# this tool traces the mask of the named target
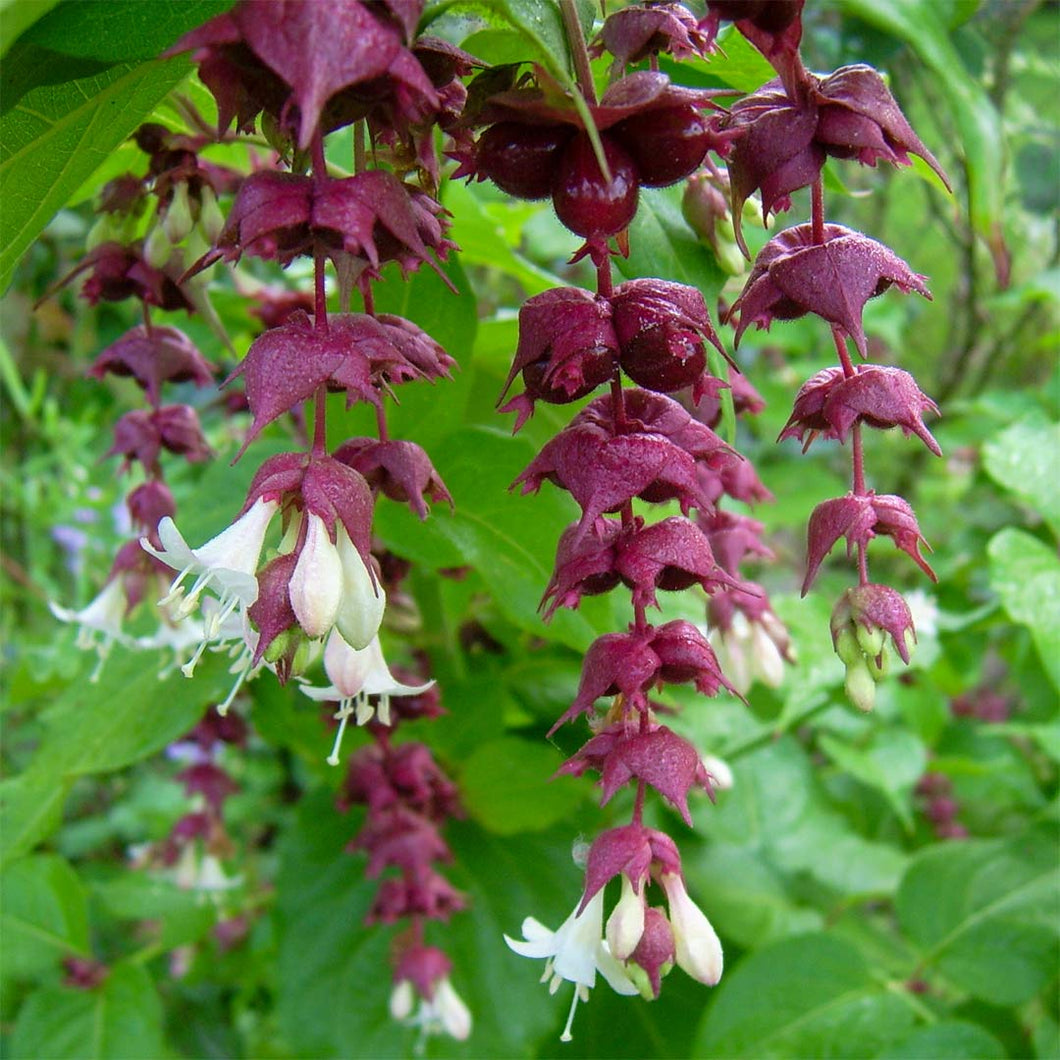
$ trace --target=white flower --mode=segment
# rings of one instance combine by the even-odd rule
[[[62,622],[75,624],[79,627],[76,644],[79,649],[97,651],[98,663],[90,678],[91,683],[97,682],[112,645],[116,641],[126,644],[134,643],[122,630],[122,623],[126,609],[126,599],[120,578],[115,578],[106,584],[98,595],[84,608],[78,611],[65,608],[54,602],[49,601],[49,607],[53,615]]]
[[[659,880],[667,896],[669,916],[674,938],[677,964],[691,977],[707,985],[715,985],[721,978],[723,967],[723,955],[720,942],[708,919],[688,895],[681,874],[663,872]]]
[[[617,993],[629,996],[639,992],[602,937],[603,909],[603,892],[601,888],[579,914],[577,907],[556,932],[551,931],[534,918],[527,917],[522,924],[523,942],[504,935],[505,941],[512,950],[520,955],[547,960],[541,982],[548,981],[550,993],[555,993],[564,979],[575,983],[574,996],[561,1040],[570,1041],[573,1018],[578,1001],[587,1001],[590,988],[595,986],[597,970]]]
[[[734,784],[734,777],[731,767],[724,759],[711,755],[701,755],[701,761],[706,771],[710,774],[715,790],[730,790]]]
[[[919,587],[905,593],[905,600],[910,612],[917,635],[923,637],[932,637],[938,634],[940,611],[936,598]]]
[[[782,683],[784,675],[784,656],[779,645],[787,640],[787,631],[772,612],[764,612],[760,619],[753,622],[740,610],[732,614],[731,625],[726,629],[715,628],[709,632],[708,639],[716,654],[720,668],[737,691],[744,695],[757,679],[769,687],[776,688]]]
[[[176,864],[167,874],[176,886],[182,890],[192,891],[202,898],[216,899],[222,892],[241,886],[243,882],[243,876],[228,876],[216,855],[199,850],[197,844],[189,844],[182,852]]]
[[[278,503],[259,498],[246,513],[219,534],[198,549],[190,548],[170,517],[163,518],[157,527],[162,550],[156,549],[147,538],[141,538],[141,547],[178,572],[167,595],[159,602],[163,606],[176,603],[175,618],[179,619],[191,614],[204,590],[211,587],[222,605],[205,625],[206,640],[213,640],[221,622],[239,606],[247,607],[256,601],[258,593],[256,571],[268,526],[279,507]],[[190,573],[196,577],[191,589],[185,592],[182,584]]]
[[[334,626],[343,594],[343,568],[337,547],[331,540],[327,527],[319,516],[311,512],[307,516],[308,525],[305,538],[290,580],[290,603],[301,627],[308,637],[322,637]]]
[[[389,1005],[391,1015],[395,1020],[420,1028],[423,1036],[444,1033],[457,1040],[464,1041],[469,1037],[472,1025],[472,1018],[469,1010],[452,985],[447,975],[436,982],[433,996],[430,1000],[421,997],[417,1014],[412,1015],[416,994],[411,981],[405,978],[396,984],[391,994]]]
[[[348,644],[355,648],[364,648],[376,634],[382,621],[386,600],[384,589],[375,582],[341,521],[335,522],[335,542],[331,540],[326,524],[319,516],[309,511],[306,535],[290,583],[290,602],[304,632],[311,638],[322,637],[336,626]]]
[[[639,894],[635,891],[628,876],[621,873],[621,897],[607,921],[605,934],[610,951],[617,959],[626,961],[636,948],[644,932],[646,903],[643,892]]]
[[[338,700],[339,708],[334,716],[340,723],[332,751],[327,760],[330,765],[339,764],[339,750],[348,720],[353,715],[357,725],[365,725],[377,713],[380,723],[390,725],[390,696],[419,695],[433,686],[433,680],[418,686],[403,685],[391,674],[383,656],[378,637],[374,637],[365,648],[357,649],[350,647],[336,627],[329,638],[324,653],[325,672],[332,683],[327,688],[302,684],[303,693],[318,701]],[[374,707],[369,700],[370,696],[378,696],[378,704]]]

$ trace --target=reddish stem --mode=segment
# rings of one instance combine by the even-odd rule
[[[325,261],[323,250],[316,250],[314,254],[314,277],[315,293],[314,320],[315,328],[319,330],[327,330],[327,319]]]
[[[597,102],[594,84],[588,52],[574,0],[560,0],[560,9],[563,20],[566,37],[580,88],[587,104],[593,107]]]
[[[837,327],[833,326],[832,331],[834,342],[840,363],[844,373],[844,377],[848,379],[856,375],[856,370],[849,355],[844,337],[841,332]]]
[[[388,440],[388,430],[385,407],[382,401],[376,408],[377,432],[380,441],[384,442]]]
[[[819,175],[812,186],[812,236],[814,244],[821,244],[825,242],[824,228],[823,175]]]
[[[320,457],[327,455],[326,403],[327,391],[326,384],[321,384],[316,391],[314,401],[314,432],[312,450],[314,456]]]
[[[632,823],[638,826],[642,824],[642,818],[646,787],[645,782],[642,780],[638,782],[633,813]]]

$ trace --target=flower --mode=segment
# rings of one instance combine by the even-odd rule
[[[723,967],[723,955],[720,942],[710,922],[688,894],[680,873],[663,872],[658,880],[667,896],[669,917],[673,933],[676,951],[676,962],[689,976],[707,985],[715,985],[721,978]]]
[[[453,987],[448,977],[443,977],[435,986],[433,998],[421,997],[417,1014],[411,1015],[415,994],[412,983],[407,979],[401,981],[393,989],[390,999],[390,1014],[396,1020],[420,1028],[423,1036],[444,1033],[459,1041],[464,1041],[469,1037],[472,1025],[472,1018],[467,1006]]]
[[[583,908],[576,908],[558,930],[552,932],[533,917],[527,917],[522,924],[523,941],[515,940],[505,935],[506,944],[517,954],[533,958],[545,958],[547,962],[541,982],[548,981],[550,993],[555,993],[564,979],[575,983],[574,995],[561,1041],[571,1041],[571,1027],[578,1000],[587,1001],[589,990],[595,986],[597,970],[601,973],[609,984],[617,993],[628,996],[638,993],[637,988],[627,975],[602,936],[603,916],[603,890],[597,892]]]
[[[126,597],[120,579],[114,578],[108,582],[97,596],[79,612],[63,607],[53,601],[49,601],[49,608],[54,616],[62,622],[78,625],[76,645],[81,650],[96,650],[98,657],[98,663],[90,678],[91,683],[97,682],[109,652],[114,642],[129,643],[130,639],[122,630],[122,621],[126,611]]]
[[[156,549],[148,538],[141,538],[141,548],[179,572],[160,604],[166,605],[178,602],[175,617],[182,618],[191,613],[205,588],[213,588],[220,600],[221,606],[205,625],[206,640],[212,639],[225,618],[240,605],[249,606],[257,599],[258,589],[255,573],[269,523],[280,507],[277,502],[259,498],[237,521],[196,550],[190,548],[170,517],[163,518],[157,527],[162,549]],[[190,591],[185,592],[182,585],[188,574],[195,574],[195,580]]]
[[[392,675],[385,661],[377,635],[362,649],[351,648],[336,627],[329,638],[324,653],[324,667],[331,684],[324,688],[303,684],[302,693],[318,701],[339,701],[339,707],[334,717],[340,723],[332,751],[327,760],[330,765],[339,765],[339,751],[349,717],[354,716],[357,725],[366,725],[376,714],[381,725],[390,725],[390,697],[419,695],[434,685],[433,681],[417,686],[404,685]],[[375,707],[369,701],[370,696],[379,696]]]
[[[391,1016],[396,1020],[420,1028],[423,1038],[431,1034],[445,1033],[457,1040],[466,1040],[470,1033],[472,1022],[469,1010],[452,985],[449,976],[451,962],[444,952],[434,947],[413,945],[397,958],[394,975],[394,984],[389,1003]],[[419,1009],[413,1017],[412,1011],[417,995],[420,1001]]]

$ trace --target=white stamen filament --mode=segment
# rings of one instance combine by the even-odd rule
[[[355,712],[354,702],[350,697],[340,701],[339,709],[333,717],[340,722],[331,753],[326,760],[329,765],[336,766],[340,763],[339,752],[349,718]]]

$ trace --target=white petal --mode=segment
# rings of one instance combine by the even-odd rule
[[[638,988],[629,977],[625,971],[621,962],[616,959],[609,949],[606,942],[600,942],[596,957],[596,961],[598,969],[608,983],[616,993],[625,996],[631,996],[639,993]]]
[[[292,608],[304,632],[310,637],[320,637],[327,633],[334,625],[342,595],[342,567],[336,547],[331,541],[326,527],[319,517],[310,512],[306,537],[291,577],[289,593]]]
[[[329,636],[324,652],[324,665],[325,671],[332,684],[340,693],[339,699],[354,696],[361,692],[370,673],[374,660],[370,649],[356,650],[346,642],[336,627]]]
[[[258,498],[248,511],[215,537],[194,551],[195,557],[205,568],[213,568],[251,574],[256,571],[268,526],[278,509],[278,503]]]
[[[126,604],[125,594],[119,578],[115,578],[104,586],[100,592],[87,606],[78,612],[63,607],[54,602],[49,602],[49,607],[53,615],[63,622],[75,624],[83,628],[103,633],[110,637],[122,639],[122,625]]]
[[[514,952],[522,956],[538,959],[552,956],[554,952],[553,940],[551,936],[547,939],[538,939],[516,940],[506,935],[503,936],[506,943]]]
[[[576,909],[556,933],[555,972],[564,979],[590,987],[595,986],[596,972],[596,951],[602,936],[603,892],[602,888],[590,901],[580,915]]]
[[[352,543],[341,522],[336,522],[336,547],[341,563],[341,599],[337,609],[335,621],[346,642],[356,649],[365,648],[376,635],[381,624],[386,602],[385,593],[381,585],[375,584],[360,554]]]
[[[607,921],[605,933],[610,953],[621,960],[626,960],[638,945],[644,930],[646,901],[643,894],[637,895],[627,875],[621,874],[622,893],[619,901]]]
[[[389,1010],[392,1018],[399,1021],[406,1019],[411,1013],[414,1002],[414,993],[411,981],[407,979],[403,979],[393,987],[389,1001]]]
[[[677,963],[691,977],[708,985],[714,985],[719,981],[723,970],[723,956],[720,942],[708,919],[688,895],[681,877],[674,873],[662,873],[660,881],[667,895],[670,919],[674,937]]]
[[[752,627],[752,644],[751,648],[754,672],[765,685],[772,688],[778,688],[784,680],[784,660],[779,649],[763,625],[755,622]]]
[[[452,986],[447,976],[437,985],[434,1000],[435,1009],[447,1034],[459,1041],[466,1040],[471,1033],[472,1021],[470,1011]]]

